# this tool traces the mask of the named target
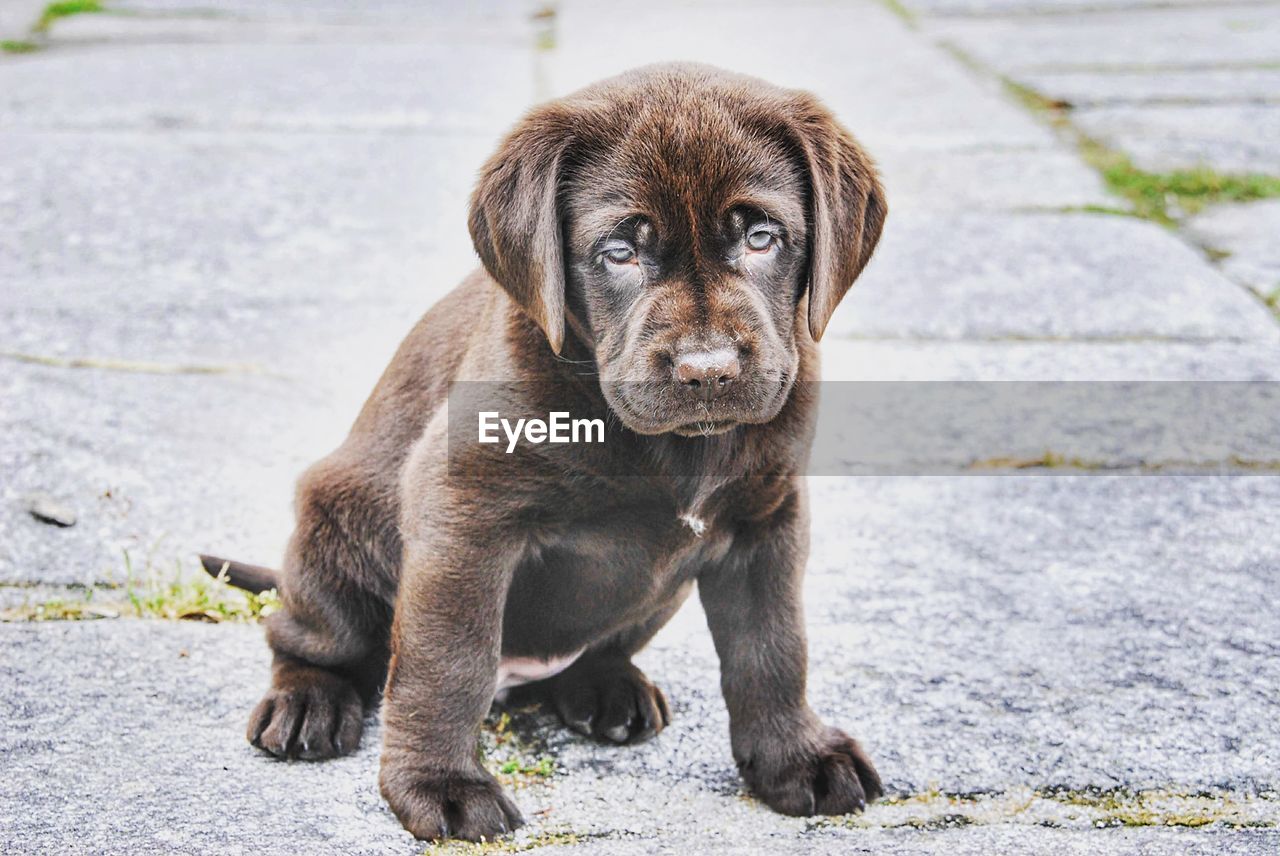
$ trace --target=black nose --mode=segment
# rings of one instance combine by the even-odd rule
[[[713,350],[695,350],[677,354],[673,361],[673,372],[675,380],[690,394],[709,402],[724,393],[741,372],[737,350],[733,348],[718,348]]]

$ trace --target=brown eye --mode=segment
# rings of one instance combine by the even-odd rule
[[[771,231],[764,229],[757,229],[752,231],[747,235],[746,242],[749,249],[754,252],[765,252],[772,248],[777,239],[776,235]]]

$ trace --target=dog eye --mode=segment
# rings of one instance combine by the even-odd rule
[[[629,265],[637,262],[636,254],[633,248],[627,245],[621,244],[616,244],[603,249],[602,256],[610,263],[616,265]]]
[[[778,238],[773,232],[763,229],[758,229],[751,232],[747,235],[746,242],[749,249],[755,252],[764,252],[772,248]]]

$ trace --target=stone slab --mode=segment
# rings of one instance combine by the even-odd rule
[[[1220,172],[1280,175],[1280,110],[1262,105],[1225,105],[1122,107],[1100,108],[1076,111],[1072,119],[1081,130],[1130,155],[1138,166],[1153,172],[1208,166]]]
[[[160,132],[189,128],[244,132],[259,130],[423,130],[446,133],[503,131],[534,99],[532,46],[435,38],[422,42],[390,45],[379,39],[348,39],[345,43],[109,44],[68,52],[54,50],[22,56],[0,65],[0,127],[70,130],[141,129]],[[132,19],[109,16],[82,16],[112,20],[127,28],[138,26]]]
[[[1205,6],[1205,0],[900,0],[901,5],[913,13],[925,16],[1010,16],[1014,15],[1047,16],[1114,11],[1125,11],[1186,6]]]
[[[1231,104],[1251,103],[1262,104],[1280,102],[1280,68],[1238,68],[1234,69],[1167,70],[1092,72],[1027,73],[1019,75],[1019,82],[1051,98],[1069,103],[1078,108],[1136,105],[1210,103]]]
[[[477,264],[466,225],[466,201],[480,164],[496,144],[491,137],[352,134],[101,133],[87,151],[77,136],[43,132],[0,133],[0,293],[0,338],[5,350],[44,355],[189,362],[254,363],[273,370],[292,351],[320,352],[319,340],[280,335],[286,319],[308,331],[334,330],[328,350],[367,332],[354,328],[357,322],[400,333]]]
[[[1247,204],[1215,206],[1193,217],[1186,224],[1186,228],[1196,241],[1219,252],[1229,253],[1217,263],[1229,277],[1246,284],[1262,297],[1270,298],[1280,292],[1280,213],[1280,200],[1267,200]]]
[[[1195,251],[1158,226],[1130,218],[1105,215],[1066,214],[988,215],[906,215],[891,215],[880,248],[835,315],[827,331],[828,336],[958,339],[1044,338],[1113,340],[1135,338],[1256,340],[1274,342],[1280,332],[1269,313],[1252,296],[1217,272]]]
[[[1181,793],[1221,789],[1265,824],[1277,822],[1275,804],[1249,796],[1276,789],[1276,649],[1275,569],[1280,565],[1280,543],[1267,517],[1280,497],[1280,478],[1061,477],[1024,475],[938,479],[814,479],[814,551],[806,587],[812,656],[810,694],[818,712],[858,733],[875,757],[891,793],[1018,792],[1017,788],[1159,788]],[[19,852],[188,851],[414,852],[376,793],[376,725],[357,756],[335,763],[285,765],[260,757],[242,741],[243,718],[266,681],[266,649],[256,628],[117,621],[0,626],[0,665],[7,687],[0,744],[9,763],[0,790],[10,847]],[[595,746],[559,729],[546,715],[521,728],[523,737],[558,764],[550,783],[515,792],[532,826],[524,835],[573,832],[585,852],[634,852],[639,843],[682,847],[709,836],[713,846],[767,851],[885,845],[892,852],[976,852],[994,842],[1034,842],[1128,853],[1134,846],[1257,852],[1275,839],[1265,830],[1229,835],[1224,830],[1096,832],[1064,812],[1061,831],[1019,826],[1015,811],[993,808],[966,834],[886,828],[902,821],[889,806],[865,815],[870,831],[782,818],[745,799],[730,759],[711,643],[692,603],[639,659],[673,703],[673,725],[653,743],[622,749]]]
[[[942,211],[1055,209],[1091,206],[1123,207],[1126,203],[1106,192],[1096,172],[1084,165],[1075,154],[1058,148],[1039,148],[1000,150],[923,151],[886,144],[875,148],[875,158],[881,171],[894,215],[904,211]]]
[[[1006,74],[1053,70],[1150,67],[1192,68],[1201,66],[1273,64],[1280,60],[1280,8],[1272,4],[1259,5],[1211,4],[1182,9],[1157,8],[1071,16],[1015,17],[981,20],[940,19],[928,25],[929,32],[939,39],[953,43],[983,63]]]
[[[1280,346],[1254,343],[1086,342],[965,342],[866,341],[825,338],[821,345],[823,381],[1021,381],[1121,382],[1126,381],[1280,381]]]
[[[353,406],[341,414],[314,391],[265,377],[164,376],[26,366],[0,360],[0,385],[6,404],[0,420],[0,470],[5,474],[0,489],[0,583],[125,584],[128,562],[136,580],[172,577],[177,566],[194,571],[193,553],[237,550],[277,563],[291,524],[292,484],[305,466],[339,442],[356,411]],[[65,529],[38,522],[27,511],[27,496],[44,493],[75,511],[78,521]]]
[[[47,3],[43,0],[6,0],[0,7],[0,38],[15,40],[29,40],[32,26],[38,21]]]
[[[605,39],[598,38],[599,17],[594,3],[569,1],[557,5],[557,48],[545,58],[550,91],[556,95],[638,65],[665,60],[697,60],[817,93],[874,153],[886,145],[924,150],[1053,146],[1053,137],[1044,127],[1008,102],[999,88],[960,68],[947,53],[919,38],[906,24],[876,3],[826,3],[807,8],[817,13],[793,16],[771,15],[769,3],[744,7],[741,14],[728,14],[718,5],[695,6],[673,3],[629,3],[619,8],[628,23]],[[875,57],[874,61],[833,62],[832,57]],[[769,16],[766,28],[747,9]]]
[[[351,27],[364,27],[380,25],[445,27],[458,26],[476,29],[486,25],[521,29],[527,26],[529,14],[537,8],[525,0],[494,0],[481,4],[454,3],[447,0],[379,0],[354,6],[345,0],[308,0],[304,2],[257,2],[253,0],[203,0],[195,6],[188,0],[112,0],[109,8],[126,16],[183,18],[229,19],[252,23],[259,27],[279,22],[323,23]]]

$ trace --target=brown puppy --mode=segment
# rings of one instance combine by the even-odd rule
[[[499,689],[532,680],[570,727],[616,743],[647,738],[668,723],[665,697],[630,661],[697,585],[720,659],[734,757],[753,792],[781,813],[801,815],[854,812],[881,793],[873,766],[850,736],[820,721],[806,704],[806,647],[800,596],[809,533],[803,472],[815,417],[816,339],[877,244],[887,207],[873,167],[854,140],[812,96],[701,66],[664,64],[628,73],[532,110],[513,130],[482,172],[472,203],[471,232],[484,267],[427,313],[404,342],[342,446],[303,475],[297,495],[298,519],[279,584],[283,607],[266,625],[275,656],[272,687],[251,716],[248,739],[275,756],[317,759],[352,752],[359,741],[363,709],[385,685],[381,790],[404,826],[420,838],[494,836],[522,823],[517,808],[476,758],[477,729]],[[488,408],[513,417],[554,412],[609,415],[603,444],[502,448],[476,443],[475,413],[449,393],[477,380]],[[231,579],[259,588],[273,581],[270,571],[231,563]]]

